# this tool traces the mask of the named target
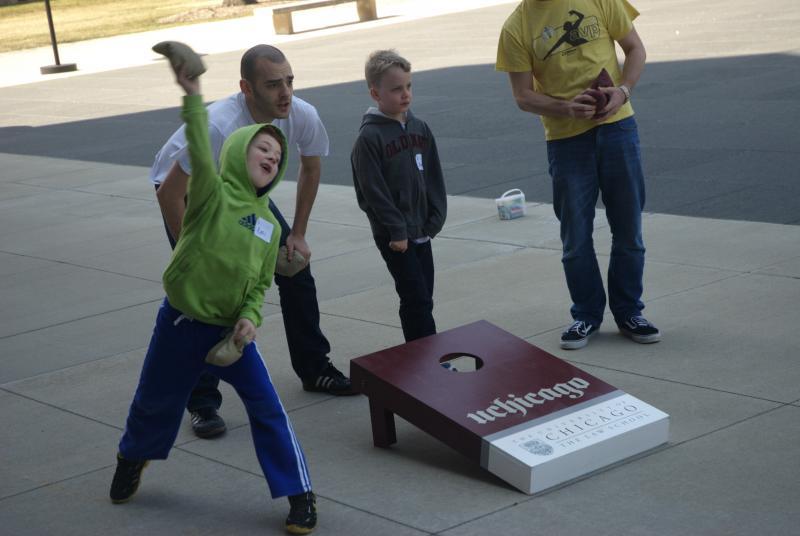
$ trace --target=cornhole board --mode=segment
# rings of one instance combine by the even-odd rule
[[[660,410],[511,334],[484,320],[350,360],[350,375],[354,387],[368,397],[374,445],[387,448],[397,441],[394,419],[395,414],[440,440],[523,492],[534,494],[667,443],[669,434],[669,416]],[[444,367],[464,359],[458,356],[474,356],[482,366],[471,372],[457,372]]]

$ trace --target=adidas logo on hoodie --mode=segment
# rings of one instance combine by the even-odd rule
[[[239,224],[254,232],[257,219],[256,214],[252,214],[247,216],[240,219]]]

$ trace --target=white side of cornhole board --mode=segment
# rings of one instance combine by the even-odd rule
[[[667,443],[669,435],[669,415],[626,393],[618,390],[583,403],[510,428],[483,438],[481,465],[489,471],[525,493],[534,494]]]

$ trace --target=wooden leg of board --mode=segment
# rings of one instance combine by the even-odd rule
[[[387,448],[391,445],[397,442],[394,415],[384,407],[374,402],[371,398],[369,402],[373,438],[373,442],[376,447]]]

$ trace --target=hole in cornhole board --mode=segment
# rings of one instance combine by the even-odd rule
[[[448,371],[461,373],[474,372],[483,367],[484,361],[479,357],[471,354],[463,353],[451,353],[445,355],[439,359],[440,365]]]

